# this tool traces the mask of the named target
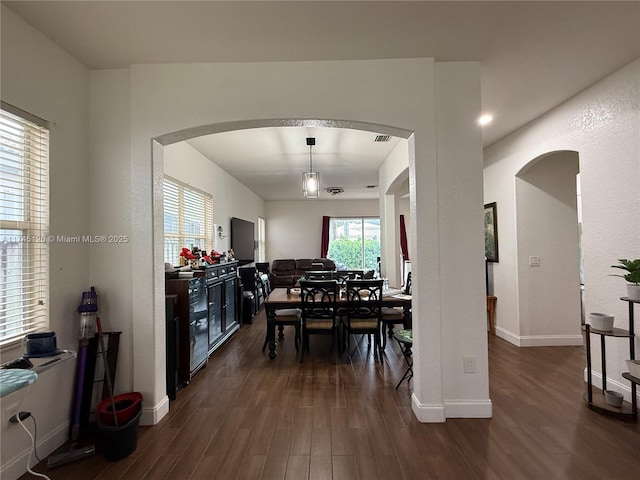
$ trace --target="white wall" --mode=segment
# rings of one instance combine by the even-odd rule
[[[482,178],[481,133],[475,122],[480,111],[480,85],[475,77],[479,77],[480,65],[472,63],[441,63],[436,70],[437,152],[437,183],[418,183],[415,187],[416,196],[428,194],[430,188],[437,190],[437,218],[431,218],[429,210],[412,211],[412,228],[417,230],[411,241],[420,239],[422,248],[412,247],[419,262],[412,261],[412,281],[417,281],[419,290],[434,288],[439,300],[431,297],[429,301],[440,303],[439,324],[421,319],[418,328],[429,327],[423,335],[439,338],[438,345],[430,344],[414,354],[414,360],[432,364],[435,349],[441,348],[442,396],[446,417],[491,416],[492,408],[489,395],[486,320],[486,299],[484,275],[484,253],[482,184],[475,181]],[[420,255],[430,256],[438,251],[438,263],[433,267],[439,270],[440,289],[432,285],[422,287],[425,272],[415,270],[421,266]],[[463,373],[463,356],[472,358],[476,366],[475,373]],[[423,398],[430,398],[433,385],[421,385],[417,380],[414,387],[426,390],[420,392]],[[437,239],[430,240],[429,231],[437,230]],[[468,129],[463,133],[457,130],[462,125]],[[416,135],[416,150],[419,141]],[[426,315],[436,314],[433,310]],[[427,358],[423,361],[423,351]]]
[[[3,5],[1,9],[1,96],[3,100],[50,122],[50,234],[55,235],[74,236],[91,234],[89,225],[92,200],[90,189],[89,140],[89,71],[78,62],[24,22]],[[88,244],[51,243],[50,248],[50,329],[56,332],[57,343],[60,348],[77,349],[77,331],[80,322],[76,310],[81,300],[81,293],[89,288],[92,259]],[[20,409],[30,411],[38,419],[38,454],[45,457],[67,439],[75,365],[71,360],[44,372],[30,390],[23,390],[2,399],[2,409],[22,400]],[[0,434],[2,441],[0,462],[2,479],[12,479],[24,474],[30,442],[26,435],[18,425],[6,426],[2,424]],[[2,349],[0,361],[4,362],[22,356],[24,347]],[[98,293],[108,294],[97,284]]]
[[[380,216],[378,200],[319,200],[281,201],[266,202],[266,229],[267,261],[271,262],[276,259],[320,258],[322,223],[322,216]]]
[[[211,194],[213,198],[213,223],[223,226],[225,238],[220,239],[216,236],[214,248],[220,252],[227,252],[230,247],[230,217],[238,217],[252,222],[257,225],[258,216],[265,217],[265,202],[259,197],[242,184],[185,142],[178,142],[164,147],[164,171],[169,176]]]
[[[616,327],[626,325],[627,305],[618,299],[626,294],[623,280],[609,275],[617,258],[640,258],[640,120],[640,61],[639,59],[573,98],[526,127],[485,150],[485,203],[497,201],[499,211],[500,263],[493,265],[495,294],[498,298],[497,310],[498,332],[517,338],[521,332],[517,285],[517,266],[514,184],[515,174],[531,160],[550,152],[568,150],[578,152],[582,190],[583,236],[586,312],[601,311],[612,312],[616,317]],[[628,354],[628,346],[626,342],[611,342],[607,352],[609,376],[620,383],[619,373],[626,368],[623,360]],[[622,386],[628,390],[628,382],[623,381]],[[597,344],[594,353],[598,359]]]

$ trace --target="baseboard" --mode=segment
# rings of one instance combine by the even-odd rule
[[[165,395],[160,401],[160,402],[153,407],[149,408],[143,408],[142,413],[140,419],[140,425],[146,426],[150,426],[158,424],[169,412],[169,398]]]
[[[524,347],[547,346],[583,346],[583,335],[543,335],[521,336],[516,335],[500,327],[496,327],[496,335],[501,338],[517,346]]]
[[[496,336],[505,340],[508,342],[520,347],[520,337],[501,327],[495,326],[495,332]]]
[[[69,428],[69,423],[65,422],[47,435],[40,439],[37,444],[37,451],[40,458],[44,459],[68,440]],[[0,471],[0,478],[4,480],[15,480],[19,478],[27,472],[27,463],[31,449],[30,447],[14,457],[3,462]],[[32,454],[31,468],[38,462]],[[21,427],[17,427],[21,433],[15,433],[17,434],[27,435]],[[3,441],[7,441],[6,437]]]
[[[417,419],[422,423],[444,423],[446,419],[445,414],[445,408],[443,404],[426,405],[420,403],[414,392],[412,395],[412,409]]]
[[[520,337],[520,346],[526,347],[529,346],[581,346],[584,344],[582,335],[542,335],[540,336],[524,336]]]
[[[444,400],[446,418],[492,418],[492,404],[491,400]]]

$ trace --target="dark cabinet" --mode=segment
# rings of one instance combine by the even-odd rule
[[[165,320],[166,332],[166,387],[168,397],[172,400],[176,400],[176,392],[179,384],[178,367],[178,354],[179,348],[178,325],[179,321],[177,312],[178,296],[174,294],[165,296],[165,312],[166,316]]]
[[[239,327],[236,314],[237,262],[228,262],[222,264],[212,265],[196,271],[191,279],[170,278],[166,280],[166,294],[177,296],[176,312],[178,320],[177,335],[177,354],[178,386],[188,384],[196,373],[207,364],[209,355],[224,343]]]
[[[223,302],[224,282],[220,279],[210,282],[207,288],[209,327],[208,347],[211,352],[214,348],[218,340],[224,332],[223,323]]]
[[[239,327],[236,314],[237,262],[230,262],[222,264],[212,265],[205,268],[205,276],[207,284],[208,319],[209,332],[208,339],[208,351],[209,355],[233,334]]]
[[[208,356],[208,324],[207,291],[205,277],[186,279],[170,279],[166,281],[166,293],[178,295],[177,311],[178,315],[178,380],[181,385],[189,383],[197,371],[206,365]]]

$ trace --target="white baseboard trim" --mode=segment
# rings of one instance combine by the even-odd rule
[[[526,347],[529,346],[583,346],[583,339],[582,335],[541,335],[539,336],[524,336],[520,337],[520,346]]]
[[[38,440],[37,447],[38,454],[40,458],[44,459],[68,440],[69,426],[69,422],[65,422],[47,435]],[[31,449],[31,446],[14,457],[3,462],[0,472],[0,478],[4,480],[16,480],[27,472],[27,463]],[[30,464],[31,468],[38,463],[34,456],[32,455]],[[18,426],[19,432],[15,434],[27,435],[22,428]]]
[[[520,347],[541,346],[583,346],[583,335],[541,335],[519,336],[499,327],[496,327],[496,335],[513,344]]]
[[[517,346],[520,346],[520,341],[519,337],[513,334],[509,331],[502,328],[503,327],[496,326],[495,331],[496,335],[510,343],[511,343]]]
[[[157,405],[150,408],[143,408],[142,413],[140,419],[140,425],[146,426],[150,426],[158,424],[169,412],[169,400],[168,396],[164,396]]]
[[[422,423],[444,423],[446,419],[445,414],[445,408],[443,404],[435,404],[431,405],[421,404],[413,392],[412,397],[412,409],[417,419]]]
[[[492,404],[491,400],[444,400],[446,418],[492,418]]]

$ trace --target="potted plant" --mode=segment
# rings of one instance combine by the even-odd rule
[[[632,300],[640,301],[640,259],[629,260],[625,259],[619,259],[617,265],[612,265],[612,267],[624,270],[629,273],[618,275],[613,274],[612,276],[618,276],[623,278],[628,282],[627,287],[628,293],[627,297]]]

